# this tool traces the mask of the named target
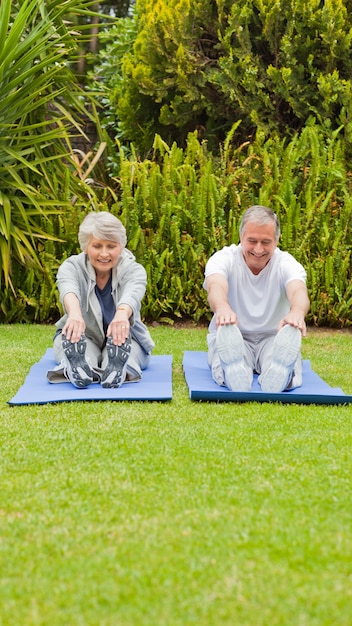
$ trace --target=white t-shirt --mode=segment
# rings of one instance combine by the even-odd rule
[[[289,303],[286,294],[286,287],[289,281],[297,279],[306,282],[306,272],[302,265],[289,253],[276,248],[272,257],[263,270],[257,275],[253,274],[245,262],[241,245],[232,244],[223,248],[211,256],[205,267],[205,277],[215,274],[220,274],[226,277],[229,287],[228,300],[231,307],[237,316],[240,330],[244,333],[276,333],[279,322],[283,319],[290,309]],[[215,315],[209,326],[209,332],[215,332]]]

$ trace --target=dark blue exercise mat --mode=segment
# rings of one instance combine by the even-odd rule
[[[126,383],[116,389],[105,389],[99,383],[94,383],[83,389],[76,388],[69,382],[50,384],[46,377],[46,372],[56,366],[53,356],[53,349],[49,348],[41,360],[33,365],[23,385],[16,394],[7,404],[14,405],[41,404],[71,401],[119,401],[124,400],[133,401],[167,401],[172,399],[172,355],[152,356],[148,368],[143,371],[142,380],[134,383]]]
[[[313,371],[308,360],[303,360],[303,385],[299,388],[279,393],[266,393],[261,390],[255,374],[251,392],[237,392],[231,391],[226,387],[221,387],[213,381],[207,361],[207,353],[199,351],[185,351],[183,359],[183,369],[191,400],[223,402],[268,402],[314,404],[346,404],[352,402],[352,395],[347,395],[339,388],[332,388]]]

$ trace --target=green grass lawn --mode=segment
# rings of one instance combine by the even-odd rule
[[[190,402],[182,371],[183,350],[206,350],[206,328],[150,326],[158,354],[173,354],[173,401],[165,403],[93,402],[11,407],[6,404],[21,385],[31,366],[51,344],[53,329],[47,326],[0,326],[1,417],[0,568],[0,626],[108,626],[352,626],[352,406],[207,403]],[[352,395],[352,333],[347,331],[311,331],[303,344],[303,356],[310,359],[314,370],[330,384]]]

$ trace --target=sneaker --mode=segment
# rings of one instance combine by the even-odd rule
[[[124,381],[127,367],[127,363],[131,350],[131,338],[128,336],[123,344],[119,346],[114,344],[111,336],[109,336],[106,343],[108,358],[108,364],[101,377],[101,383],[104,388],[118,388]]]
[[[216,344],[222,367],[224,372],[225,384],[230,390],[240,392],[246,392],[251,390],[252,384],[252,379],[248,371],[245,366],[244,357],[244,343],[242,335],[239,329],[235,324],[219,326],[216,336]]]
[[[300,330],[288,324],[281,328],[275,337],[273,351],[272,362],[269,368],[261,379],[261,389],[266,392],[273,393],[279,393],[288,388],[293,376],[295,363],[300,353],[302,339]]]
[[[84,388],[93,382],[93,373],[89,365],[86,360],[85,355],[87,343],[85,334],[83,334],[78,342],[74,343],[68,340],[65,335],[62,335],[62,345],[65,357],[65,372],[71,383],[78,388]]]

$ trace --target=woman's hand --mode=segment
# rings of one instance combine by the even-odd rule
[[[66,336],[67,339],[73,343],[77,343],[80,339],[82,335],[85,331],[86,326],[84,321],[82,317],[73,316],[69,315],[67,319],[66,323],[62,330],[62,334]]]
[[[132,309],[127,305],[123,305],[123,307],[118,307],[116,311],[115,315],[109,326],[107,330],[107,336],[111,336],[115,345],[122,345],[126,340],[130,333],[130,324],[129,319],[132,314]]]
[[[64,305],[67,312],[67,319],[65,324],[62,330],[62,334],[66,336],[67,339],[73,343],[77,343],[80,339],[82,335],[85,331],[86,325],[83,318],[80,306],[78,299],[75,294],[71,293],[67,293],[64,298]]]

